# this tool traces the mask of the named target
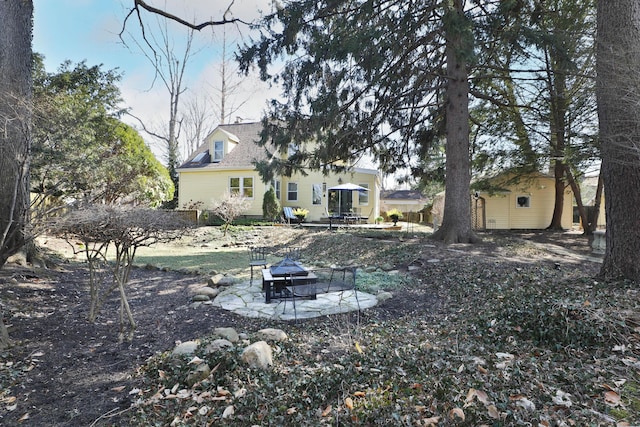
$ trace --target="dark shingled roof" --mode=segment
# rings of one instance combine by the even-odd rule
[[[192,161],[201,153],[209,151],[209,144],[205,142],[198,147],[191,155],[179,168],[218,169],[237,168],[242,169],[246,168],[250,169],[254,168],[252,161],[266,160],[265,148],[257,145],[263,125],[259,122],[253,123],[243,123],[219,125],[215,130],[222,130],[237,137],[238,143],[228,154],[227,152],[221,162],[213,163],[209,163],[210,159],[210,155],[205,155],[201,161]]]
[[[386,191],[382,191],[380,198],[383,199],[413,200],[422,200],[427,198],[423,194],[416,190],[388,190]]]

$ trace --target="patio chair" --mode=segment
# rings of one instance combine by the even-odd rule
[[[339,303],[340,305],[347,291],[352,291],[355,298],[358,309],[360,312],[360,307],[356,287],[356,277],[357,267],[353,266],[348,266],[344,267],[334,267],[327,269],[323,269],[313,270],[318,278],[316,284],[316,291],[319,293],[325,293],[340,292]]]
[[[251,277],[250,282],[254,281],[253,280],[253,271],[254,267],[258,267],[261,269],[266,268],[267,264],[266,256],[267,248],[263,247],[255,247],[249,249],[250,255],[249,265],[251,269]]]
[[[298,247],[290,247],[286,249],[285,254],[285,258],[288,258],[294,261],[299,261],[301,258],[301,249]]]
[[[308,276],[292,275],[287,277],[286,293],[287,297],[284,300],[283,315],[286,311],[287,299],[291,299],[294,310],[294,320],[297,321],[296,299],[316,299],[316,279],[310,280]]]
[[[317,294],[326,293],[338,293],[337,304],[341,305],[345,298],[352,294],[355,299],[358,311],[359,313],[360,309],[358,296],[356,288],[356,275],[357,267],[350,266],[348,267],[342,267],[326,268],[310,270],[315,276],[314,280],[310,281],[303,276],[290,276],[287,281],[286,290],[289,299],[291,299],[294,310],[294,318],[297,322],[297,315],[296,300],[305,299],[315,299]],[[287,300],[285,298],[284,303],[283,314],[285,313]]]
[[[291,224],[291,220],[297,221],[298,219],[293,213],[293,208],[291,207],[283,207],[283,214],[284,218],[288,224]]]

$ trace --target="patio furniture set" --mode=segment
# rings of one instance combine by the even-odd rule
[[[251,279],[253,282],[253,267],[259,267],[262,274],[262,291],[265,295],[265,303],[269,304],[275,301],[284,301],[283,314],[286,309],[287,301],[291,301],[294,309],[294,318],[297,318],[296,307],[296,300],[305,299],[316,299],[318,294],[339,293],[340,298],[341,302],[345,291],[353,291],[359,312],[360,308],[356,287],[356,277],[357,267],[353,266],[342,267],[320,268],[311,269],[304,266],[300,261],[301,251],[297,248],[291,248],[287,250],[282,260],[268,267],[267,258],[268,249],[264,247],[250,248]]]

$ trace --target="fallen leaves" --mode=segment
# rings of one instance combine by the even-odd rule
[[[455,422],[464,422],[466,418],[465,414],[462,408],[457,407],[452,409],[449,412],[449,419]]]
[[[353,410],[354,406],[352,398],[348,397],[347,396],[344,400],[344,403],[346,407],[350,410]]]

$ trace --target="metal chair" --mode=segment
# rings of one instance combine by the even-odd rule
[[[311,279],[307,276],[301,276],[291,275],[287,277],[286,292],[288,297],[284,299],[284,305],[282,313],[284,314],[286,310],[287,299],[291,299],[294,310],[294,321],[297,321],[296,299],[316,299],[316,279]]]
[[[299,261],[301,258],[301,249],[298,247],[290,247],[288,248],[287,248],[285,253],[285,257],[295,261]]]
[[[354,266],[322,268],[309,270],[308,272],[313,275],[313,279],[303,276],[289,275],[285,283],[286,296],[282,313],[285,314],[288,298],[292,301],[294,312],[294,318],[297,322],[297,315],[296,300],[305,299],[315,299],[317,294],[328,293],[334,293],[339,294],[337,301],[338,306],[342,304],[350,294],[347,292],[352,291],[355,299],[358,312],[360,311],[360,307],[356,285],[356,277],[357,267]]]
[[[353,266],[348,266],[344,267],[334,267],[327,269],[323,269],[315,270],[315,273],[318,277],[316,285],[316,289],[318,293],[340,292],[340,304],[343,299],[345,291],[353,291],[353,292],[359,312],[360,310],[358,295],[356,288],[356,277],[357,267]]]
[[[267,264],[266,256],[267,252],[267,248],[263,247],[255,247],[249,249],[250,255],[250,259],[249,263],[251,270],[251,277],[250,281],[253,282],[253,267],[260,267],[260,269],[266,268]]]

